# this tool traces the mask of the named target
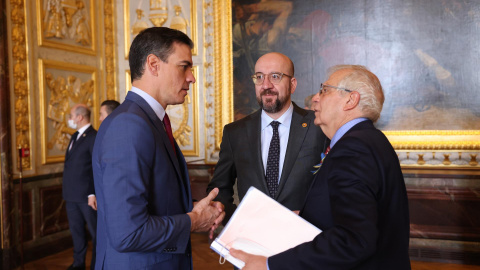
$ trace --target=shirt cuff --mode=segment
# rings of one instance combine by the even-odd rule
[[[96,194],[92,194],[88,195],[88,197],[96,196],[94,195]]]

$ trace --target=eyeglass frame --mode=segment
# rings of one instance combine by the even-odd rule
[[[321,95],[326,92],[325,87],[330,87],[338,90],[342,90],[350,93],[354,91],[352,90],[351,90],[344,88],[334,86],[326,84],[321,83],[320,85],[319,94],[320,95]]]
[[[282,81],[284,75],[285,76],[292,78],[294,77],[292,76],[284,73],[278,72],[272,72],[268,74],[260,73],[262,72],[258,72],[252,75],[251,76],[251,77],[255,85],[260,85],[264,82],[266,77],[268,76],[269,81],[273,84],[277,85],[278,84]],[[256,79],[257,74],[261,74],[261,75],[265,76],[262,81],[263,82],[258,83],[258,84],[255,82],[257,78]],[[278,82],[274,83],[271,79],[270,77],[275,74],[276,75],[280,75],[280,78]]]

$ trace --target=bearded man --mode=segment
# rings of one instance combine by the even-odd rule
[[[314,176],[312,172],[314,166],[320,162],[321,154],[330,143],[319,127],[314,125],[314,113],[301,108],[291,101],[291,95],[296,91],[297,81],[294,75],[294,66],[292,61],[286,56],[280,53],[273,52],[264,55],[257,60],[255,67],[255,73],[252,77],[260,109],[244,118],[229,124],[224,127],[219,158],[213,177],[207,188],[208,193],[218,186],[220,192],[216,199],[225,204],[226,223],[237,206],[234,203],[234,186],[236,182],[240,202],[249,188],[253,186],[260,190],[291,210],[298,211],[302,205]]]

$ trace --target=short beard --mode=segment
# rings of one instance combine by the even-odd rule
[[[259,97],[257,97],[257,101],[260,106],[265,112],[270,113],[276,113],[282,110],[285,105],[287,101],[287,99],[282,100],[278,95],[278,94],[272,91],[267,89],[261,93]],[[263,102],[262,97],[266,94],[275,94],[277,98],[276,97],[276,101],[273,104],[269,105],[265,105]]]

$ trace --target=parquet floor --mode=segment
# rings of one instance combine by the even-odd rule
[[[193,250],[192,250],[194,270],[219,270],[226,269],[231,270],[233,269],[232,265],[227,262],[223,265],[220,265],[218,261],[219,257],[216,253],[209,248],[208,236],[205,234],[198,234],[194,233],[192,236],[192,242]],[[27,270],[65,270],[72,263],[73,249],[71,248],[61,252],[41,259],[36,261],[25,264],[24,269]],[[412,261],[412,270],[480,270],[480,266],[476,266],[452,264]],[[91,248],[87,253],[87,261],[89,264],[91,257]]]

